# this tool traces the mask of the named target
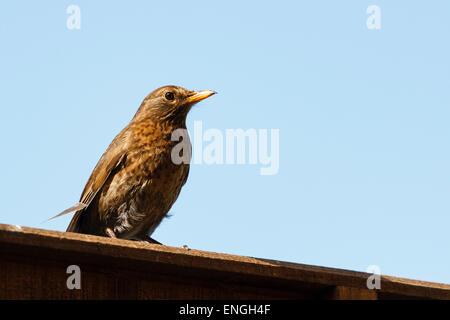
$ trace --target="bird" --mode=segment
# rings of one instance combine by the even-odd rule
[[[173,132],[178,129],[186,130],[186,118],[193,105],[217,93],[211,90],[191,91],[178,86],[170,85],[156,89],[146,97],[129,123],[113,140],[96,165],[87,182],[78,203],[52,218],[75,212],[66,232],[71,232],[161,244],[150,236],[167,214],[178,197],[182,187],[186,183],[189,172],[189,161],[180,161],[174,158],[173,154],[190,159],[191,153],[189,135],[182,136],[189,147],[173,153],[175,147],[181,141],[173,138]]]

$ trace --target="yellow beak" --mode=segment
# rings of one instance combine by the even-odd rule
[[[186,99],[187,103],[196,103],[209,97],[217,93],[215,91],[207,90],[200,90],[202,91],[195,92],[194,95],[190,96]]]

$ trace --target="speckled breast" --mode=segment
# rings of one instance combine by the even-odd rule
[[[175,164],[171,158],[171,152],[176,142],[166,140],[163,145],[159,139],[159,143],[146,144],[129,151],[124,167],[119,170],[110,183],[102,201],[104,209],[111,211],[105,213],[112,228],[121,238],[138,239],[152,233],[166,215],[177,198],[187,178],[189,171],[189,164]],[[114,197],[121,194],[120,198]]]

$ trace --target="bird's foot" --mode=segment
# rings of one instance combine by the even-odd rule
[[[106,228],[105,231],[106,235],[111,238],[117,238],[117,237],[113,230],[109,228]]]

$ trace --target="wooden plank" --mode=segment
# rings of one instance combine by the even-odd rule
[[[221,298],[245,299],[250,298],[282,299],[286,298],[303,299],[329,298],[332,288],[357,288],[367,290],[366,282],[370,274],[359,272],[226,254],[148,244],[125,240],[6,225],[0,225],[0,294],[13,291],[16,297],[22,293],[24,297],[39,298],[134,298],[175,298],[179,299],[200,298],[206,299]],[[450,285],[382,276],[382,289],[378,291],[378,297],[414,297],[440,299],[450,299]],[[83,274],[83,289],[79,293],[65,291],[66,268],[70,264],[80,264]],[[357,295],[357,290],[336,289],[336,297]]]
[[[340,286],[335,286],[331,291],[328,299],[335,300],[377,300],[378,296],[376,290],[363,289],[359,288]]]

